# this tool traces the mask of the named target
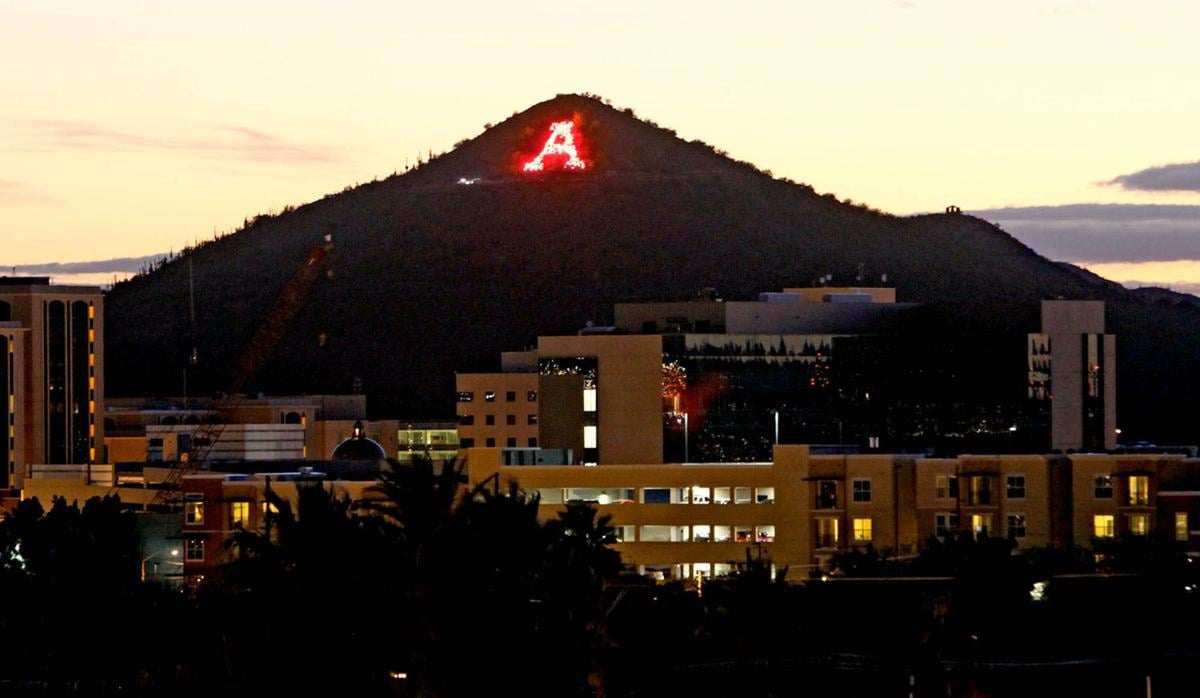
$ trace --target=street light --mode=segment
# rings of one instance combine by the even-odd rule
[[[145,557],[141,560],[140,573],[141,582],[145,582],[146,578],[146,563],[151,560],[163,554],[168,551],[161,551]],[[175,548],[170,550],[169,551],[169,555],[173,558],[177,558],[179,554],[179,549]],[[183,563],[172,561],[173,564],[181,564]]]

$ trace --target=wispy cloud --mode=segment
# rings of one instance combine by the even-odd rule
[[[172,135],[124,130],[93,122],[46,119],[32,119],[8,122],[10,128],[16,130],[29,146],[45,149],[80,150],[138,150],[183,151],[227,159],[260,163],[289,164],[318,164],[338,161],[342,158],[337,149],[329,146],[290,141],[275,135],[241,125],[213,125],[202,127],[199,133],[184,135]]]
[[[1200,192],[1200,161],[1195,162],[1181,163],[1151,167],[1132,173],[1118,176],[1104,184],[1116,186],[1126,190],[1141,191],[1179,191]]]
[[[1036,251],[1054,260],[1084,263],[1126,263],[1200,259],[1200,206],[1172,205],[1077,204],[1061,206],[1018,207],[973,211],[973,215],[995,223]]]
[[[38,204],[51,203],[55,201],[53,197],[29,185],[19,182],[8,180],[0,180],[0,204]]]
[[[93,261],[71,262],[53,262],[30,264],[7,265],[0,263],[0,273],[15,269],[17,274],[67,275],[92,274],[110,275],[115,274],[119,275],[136,273],[142,269],[144,265],[162,258],[166,254],[156,254],[139,257],[124,257]]]

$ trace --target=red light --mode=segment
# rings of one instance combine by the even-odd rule
[[[523,165],[523,172],[539,172],[545,170],[545,158],[550,157],[562,157],[566,160],[560,165],[560,169],[581,170],[586,169],[586,163],[579,157],[575,142],[573,121],[559,121],[550,125],[550,133],[540,153],[534,158]]]

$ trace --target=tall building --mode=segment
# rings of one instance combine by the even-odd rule
[[[98,449],[103,443],[103,422],[97,417],[103,413],[103,295],[98,287],[52,285],[46,277],[0,277],[0,321],[10,349],[6,371],[10,390],[8,467],[3,474],[3,486],[20,488],[28,466],[36,464],[91,464],[105,459]],[[24,393],[18,401],[17,387]]]

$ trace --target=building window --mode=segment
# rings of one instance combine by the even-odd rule
[[[707,504],[711,503],[711,488],[707,487],[693,486],[691,493],[691,500],[693,504]]]
[[[495,402],[496,394],[494,391],[485,391],[484,398],[486,402]]]
[[[1188,515],[1186,512],[1179,512],[1174,515],[1175,538],[1177,541],[1186,542],[1189,538]]]
[[[816,530],[816,548],[836,548],[838,544],[838,526],[839,522],[837,518],[827,517],[818,517],[816,520],[817,525]]]
[[[635,533],[636,527],[631,525],[618,525],[613,527],[614,529],[614,537],[617,542],[635,542]]]
[[[536,390],[528,390],[527,393],[527,402],[536,402],[537,400],[538,394]]]
[[[495,425],[495,415],[485,415],[485,424],[489,426]]]
[[[992,529],[992,514],[971,514],[971,526],[972,534],[977,538],[987,536]]]
[[[775,487],[759,487],[756,492],[756,503],[762,504],[763,503],[773,503],[775,500]]]
[[[1136,536],[1146,536],[1149,532],[1149,514],[1130,514],[1128,520],[1130,534]]]
[[[959,527],[959,522],[958,515],[954,513],[937,513],[935,516],[935,535],[941,538],[945,538],[956,533]]]
[[[855,543],[870,543],[873,539],[872,522],[872,518],[854,518],[852,522],[853,528],[853,539]]]
[[[726,525],[715,525],[714,530],[713,541],[718,543],[729,542],[733,539],[733,530],[732,526]]]
[[[509,448],[515,448],[517,445],[517,439],[514,437],[506,437],[506,446]]]
[[[585,426],[583,431],[584,441],[583,445],[585,449],[597,448],[597,426]]]
[[[751,487],[736,487],[734,490],[734,504],[748,504],[752,502]]]
[[[204,520],[204,505],[203,501],[187,501],[185,504],[185,523],[193,525],[203,524]]]
[[[730,487],[715,487],[713,490],[713,500],[715,504],[726,505],[731,503],[731,493],[732,491]]]
[[[1009,514],[1007,517],[1007,534],[1010,539],[1024,539],[1026,536],[1026,517],[1022,514]]]
[[[1010,475],[1006,477],[1006,497],[1009,499],[1024,499],[1026,491],[1025,486],[1025,477],[1022,475]]]
[[[991,494],[991,482],[992,478],[989,476],[971,476],[969,479],[969,496],[968,501],[970,505],[981,505],[985,506],[990,505],[992,501]]]
[[[529,437],[527,440],[528,448],[538,448],[538,441],[537,437]]]
[[[1149,496],[1149,478],[1145,475],[1128,476],[1128,503],[1132,506],[1144,506],[1148,504]]]
[[[585,388],[583,391],[583,411],[589,413],[597,411],[597,390],[594,388]]]
[[[495,439],[491,437],[487,437],[485,442],[486,446],[486,447],[490,448],[495,447]]]
[[[852,481],[852,501],[859,503],[869,503],[871,500],[871,481],[868,479],[856,479]]]
[[[709,525],[692,525],[692,541],[695,542],[707,543],[712,541],[712,527]]]
[[[816,509],[837,509],[837,485],[836,481],[828,480],[817,481]]]
[[[506,425],[513,426],[516,424],[516,415],[508,414],[510,415],[506,415]]]
[[[235,500],[230,503],[230,520],[231,528],[246,528],[249,526],[250,502],[243,500]]]
[[[776,535],[775,525],[761,525],[756,528],[756,542],[774,542]]]
[[[1097,475],[1094,479],[1094,498],[1099,499],[1111,499],[1113,496],[1113,491],[1112,476],[1107,475]]]
[[[955,475],[937,475],[935,479],[936,491],[936,497],[940,499],[945,499],[949,498],[958,499],[958,477]]]
[[[516,391],[506,391],[506,402],[516,402]]]
[[[465,449],[468,448],[473,448],[475,445],[475,438],[471,437],[460,438],[460,446]]]
[[[538,425],[538,414],[528,414],[527,417],[527,425]]]
[[[745,526],[734,526],[734,537],[736,542],[753,542],[753,527]]]
[[[474,398],[474,393],[469,391],[460,391],[457,396],[458,402],[472,402]]]
[[[467,426],[474,425],[475,421],[475,415],[464,414],[459,416],[458,420],[460,425]]]
[[[185,560],[193,562],[204,561],[204,539],[200,537],[188,537],[185,542]]]
[[[1097,538],[1111,538],[1115,536],[1115,519],[1114,515],[1108,514],[1102,515],[1093,515],[1093,522],[1094,536]]]

